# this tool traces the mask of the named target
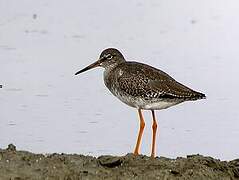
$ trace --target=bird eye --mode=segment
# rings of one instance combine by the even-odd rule
[[[107,58],[105,59],[112,59],[113,57],[113,55],[109,54],[108,53],[105,57]]]

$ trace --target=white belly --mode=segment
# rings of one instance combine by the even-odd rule
[[[146,100],[142,98],[138,98],[116,94],[115,95],[116,97],[126,104],[132,107],[134,107],[138,109],[153,110],[158,110],[165,109],[178,104],[184,101],[166,101],[158,99],[152,100]]]
[[[154,102],[144,105],[145,106],[141,108],[143,109],[158,110],[165,109],[180,103],[181,102],[175,102],[161,101],[157,101],[159,102]]]

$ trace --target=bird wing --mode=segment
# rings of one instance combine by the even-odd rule
[[[129,95],[142,97],[146,99],[153,98],[182,99],[191,99],[189,100],[197,99],[205,97],[205,95],[201,93],[194,91],[178,82],[166,73],[160,70],[145,64],[134,62],[127,62],[127,66],[123,66],[120,68],[121,72],[121,75],[117,77],[117,81],[120,89]]]
[[[150,81],[150,86],[154,89],[158,90],[158,91],[162,92],[159,97],[164,98],[168,98],[172,99],[174,98],[191,99],[191,100],[200,98],[200,97],[204,95],[191,89],[178,82],[174,80],[169,80],[171,79],[162,81],[158,80]]]

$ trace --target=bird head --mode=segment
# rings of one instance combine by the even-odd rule
[[[89,65],[76,73],[74,74],[77,75],[81,73],[96,67],[102,67],[106,68],[117,65],[118,64],[126,60],[124,58],[120,51],[114,48],[107,48],[109,49],[105,49],[100,55],[99,59],[95,62]]]

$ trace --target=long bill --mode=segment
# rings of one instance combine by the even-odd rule
[[[101,63],[101,59],[99,59],[99,60],[93,63],[79,71],[74,74],[77,75],[91,69],[100,65]]]

